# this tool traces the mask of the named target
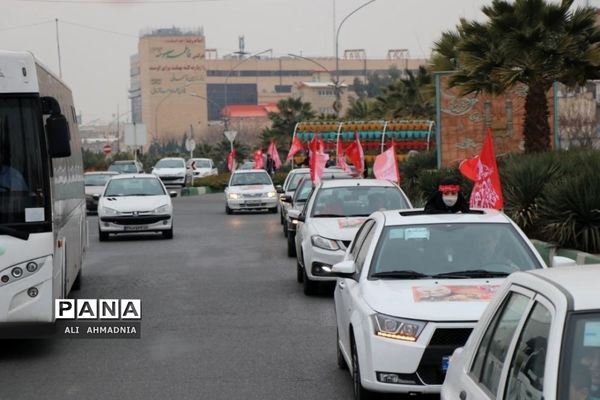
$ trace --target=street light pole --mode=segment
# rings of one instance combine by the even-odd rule
[[[344,17],[338,26],[336,33],[335,40],[335,58],[336,64],[335,73],[335,86],[336,103],[335,111],[339,119],[339,112],[341,108],[341,88],[339,82],[339,37],[340,31],[343,25],[350,17],[363,8],[376,1],[377,0],[370,0],[355,9]]]
[[[269,52],[272,52],[272,49],[268,49],[250,55],[246,58],[242,60],[229,70],[229,71],[224,81],[225,89],[225,93],[224,98],[225,96],[224,106],[225,108],[228,104],[228,81],[233,71],[237,68],[242,64],[256,56]],[[224,117],[225,130],[227,130],[227,125],[226,123],[227,121]]]

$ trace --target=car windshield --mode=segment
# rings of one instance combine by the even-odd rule
[[[104,186],[109,179],[115,175],[113,174],[91,174],[87,175],[88,174],[84,175],[85,186]]]
[[[109,182],[104,193],[104,197],[142,196],[146,196],[165,195],[165,192],[159,180],[154,178],[128,178],[126,179],[114,179]]]
[[[247,173],[234,173],[231,179],[231,186],[252,185],[268,185],[273,184],[269,176],[266,172],[249,172]]]
[[[113,171],[121,173],[135,173],[138,171],[137,170],[136,166],[132,163],[126,163],[128,164],[122,163],[124,164],[113,164],[109,167],[108,171]]]
[[[307,177],[306,179],[302,180],[294,194],[294,202],[305,202],[308,198],[313,189],[314,186],[311,180]]]
[[[563,341],[565,349],[561,351],[563,360],[559,374],[559,399],[595,399],[600,398],[600,311],[596,310],[592,312],[578,313],[571,313],[567,320],[567,334]]]
[[[302,178],[307,176],[310,174],[306,173],[294,173],[290,178],[290,180],[286,189],[286,191],[295,191],[298,186],[298,185]]]
[[[184,168],[185,164],[183,160],[175,160],[161,159],[163,160],[159,160],[155,166],[155,168]]]
[[[193,161],[195,161],[195,168],[212,168],[212,165],[210,161],[209,160],[197,159]]]
[[[410,208],[401,192],[396,186],[354,186],[326,188],[318,191],[311,212],[311,217],[362,217],[367,216],[376,211]]]
[[[413,271],[428,277],[450,278],[501,277],[516,271],[525,271],[542,267],[517,231],[508,223],[449,223],[447,224],[434,224],[389,226],[385,228],[380,237],[370,270],[370,278],[381,277],[394,278],[394,273],[398,273],[396,277],[401,278],[406,271]]]

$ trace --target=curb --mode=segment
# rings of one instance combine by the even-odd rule
[[[531,240],[537,250],[545,261],[547,265],[551,265],[549,263],[550,256],[560,256],[569,258],[575,261],[577,265],[595,264],[600,263],[600,256],[572,249],[564,248],[558,248],[556,245],[538,240]]]

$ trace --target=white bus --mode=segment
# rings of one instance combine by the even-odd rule
[[[87,244],[87,230],[81,145],[71,91],[63,82],[37,61],[31,53],[0,51],[0,336],[26,333],[39,326],[53,326],[55,299],[66,298],[72,289],[78,289],[81,284],[81,268]]]

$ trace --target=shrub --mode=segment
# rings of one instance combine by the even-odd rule
[[[502,188],[505,206],[504,210],[509,217],[515,221],[527,235],[540,237],[539,205],[545,196],[545,189],[548,183],[559,178],[563,174],[555,153],[540,153],[535,154],[512,156],[503,161],[500,167]]]
[[[540,202],[540,228],[546,239],[555,242],[561,247],[569,247],[587,252],[596,253],[600,252],[600,182],[597,178],[597,163],[596,166],[583,165],[578,174],[574,175],[567,175],[563,178],[549,184],[544,197]]]
[[[194,186],[198,187],[201,186],[205,186],[209,188],[213,191],[223,191],[227,187],[231,174],[228,172],[224,173],[221,173],[217,175],[194,179]]]

